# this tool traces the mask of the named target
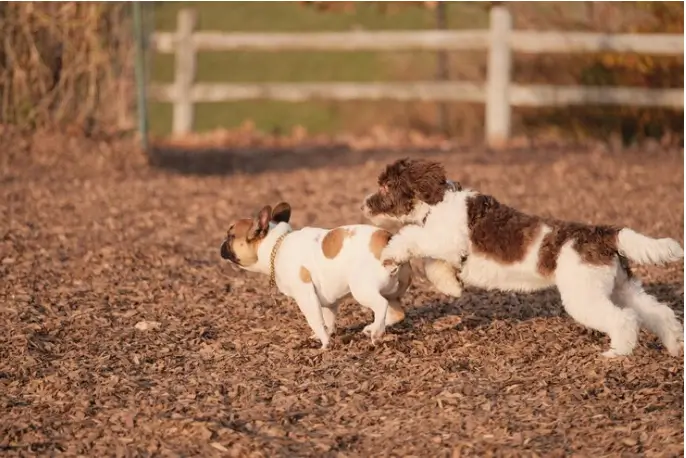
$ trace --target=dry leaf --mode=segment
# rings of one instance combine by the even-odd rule
[[[299,456],[457,456],[624,456],[683,456],[683,359],[670,357],[653,334],[642,330],[633,356],[611,363],[594,357],[609,346],[608,337],[582,328],[565,313],[556,290],[514,294],[468,288],[459,299],[444,297],[425,282],[415,281],[401,301],[408,318],[388,329],[383,345],[372,346],[360,330],[372,320],[371,312],[350,298],[341,304],[330,350],[320,351],[297,304],[280,296],[274,303],[267,276],[236,269],[220,259],[219,246],[233,220],[253,216],[262,205],[291,202],[293,226],[331,227],[360,222],[359,201],[377,186],[377,175],[390,160],[407,155],[442,161],[451,177],[520,209],[559,218],[629,226],[656,237],[683,237],[683,153],[622,152],[595,157],[576,146],[549,144],[493,154],[478,146],[441,152],[441,141],[457,147],[462,140],[389,130],[366,135],[314,135],[296,130],[277,138],[249,128],[154,145],[161,165],[153,168],[132,138],[71,138],[39,131],[11,134],[12,128],[0,124],[0,259],[13,258],[14,264],[0,264],[0,382],[6,421],[0,420],[1,446],[21,454],[110,456],[148,453],[163,456],[225,455],[242,457]],[[647,291],[683,316],[683,262],[662,266],[631,266]],[[357,139],[374,150],[355,150],[349,145]],[[73,4],[56,4],[55,16]],[[39,42],[38,58],[50,56]]]
[[[135,328],[141,331],[144,331],[154,329],[159,329],[161,325],[161,323],[154,321],[141,321],[137,323],[136,322]]]
[[[229,450],[221,444],[217,442],[213,442],[209,445],[212,447],[220,451],[224,452],[228,452]]]

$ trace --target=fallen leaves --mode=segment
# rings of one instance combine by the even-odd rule
[[[213,442],[209,445],[212,447],[220,451],[224,452],[228,452],[229,450],[221,444],[217,442]]]
[[[408,319],[389,329],[382,343],[373,347],[359,330],[372,319],[369,311],[350,300],[343,303],[332,348],[322,353],[308,337],[311,332],[295,303],[280,296],[272,297],[267,278],[229,267],[219,258],[218,247],[231,219],[252,215],[259,206],[285,199],[293,205],[293,225],[333,226],[361,221],[358,201],[375,185],[378,170],[401,153],[393,150],[404,136],[374,131],[353,144],[388,145],[386,153],[335,153],[322,149],[333,142],[323,138],[309,158],[289,151],[306,133],[295,131],[292,138],[263,140],[269,147],[286,149],[262,159],[251,149],[244,159],[256,170],[211,177],[150,169],[129,142],[112,142],[102,151],[98,143],[36,138],[29,153],[16,155],[0,174],[0,320],[0,404],[5,414],[0,421],[0,448],[22,454],[208,456],[555,456],[683,455],[683,359],[669,358],[653,336],[642,332],[636,354],[626,361],[605,362],[595,357],[608,343],[607,337],[583,329],[565,315],[555,290],[525,296],[468,289],[458,301],[436,293],[419,278],[403,300]],[[683,158],[608,156],[593,158],[582,152],[565,154],[549,150],[508,153],[425,153],[445,163],[451,177],[525,210],[570,219],[627,225],[655,236],[681,237],[683,223]],[[683,264],[635,269],[650,291],[683,315]],[[214,146],[259,146],[259,139],[228,136]],[[589,167],[603,171],[602,179],[594,179]],[[606,178],[615,171],[620,180]],[[641,183],[629,189],[622,183]]]
[[[134,327],[138,330],[143,331],[152,330],[156,330],[160,328],[161,327],[161,323],[160,322],[152,321],[147,321],[143,320],[145,321],[139,321]]]

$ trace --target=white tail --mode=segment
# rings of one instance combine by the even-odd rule
[[[667,238],[655,239],[644,235],[627,228],[623,228],[618,235],[618,249],[619,253],[640,264],[659,264],[676,261],[683,258],[684,252],[679,243],[675,239]]]

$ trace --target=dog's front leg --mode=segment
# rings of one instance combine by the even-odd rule
[[[421,227],[409,225],[401,228],[398,233],[391,237],[387,245],[381,253],[381,261],[392,261],[399,264],[409,261],[413,257],[419,257],[419,239],[421,236]]]
[[[298,306],[305,317],[308,324],[315,335],[320,341],[322,345],[321,349],[326,349],[330,341],[329,334],[326,329],[321,304],[313,287],[310,283],[309,285],[304,285],[302,290],[295,294],[294,298]]]
[[[321,308],[326,329],[330,338],[333,335],[336,329],[336,318],[338,311],[338,304],[333,304],[328,306],[324,306]],[[313,339],[317,338],[317,335],[313,333],[310,338]]]
[[[463,289],[463,284],[460,278],[460,272],[461,266],[454,266],[446,261],[442,260],[428,258],[424,262],[424,268],[425,276],[434,287],[441,293],[458,298],[462,295]]]
[[[407,225],[400,229],[398,233],[391,238],[381,255],[381,261],[393,261],[399,264],[406,262],[415,257],[427,257],[449,261],[445,256],[446,251],[444,246],[437,242],[436,237],[432,237],[430,233],[423,227],[415,225]]]

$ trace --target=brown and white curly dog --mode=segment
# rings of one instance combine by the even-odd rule
[[[569,222],[529,215],[501,203],[494,198],[449,182],[441,163],[404,159],[388,165],[378,178],[379,190],[364,199],[363,213],[377,225],[388,221],[400,222],[404,226],[392,238],[382,253],[382,260],[404,262],[414,257],[432,258],[459,269],[459,278],[465,285],[510,291],[533,291],[556,286],[559,290],[566,311],[581,324],[609,335],[612,347],[603,354],[608,357],[630,354],[636,344],[639,326],[643,326],[660,338],[670,354],[678,355],[683,347],[683,328],[672,310],[644,291],[639,280],[632,275],[628,260],[641,264],[656,264],[681,260],[684,251],[676,240],[669,238],[654,239],[627,228]]]

